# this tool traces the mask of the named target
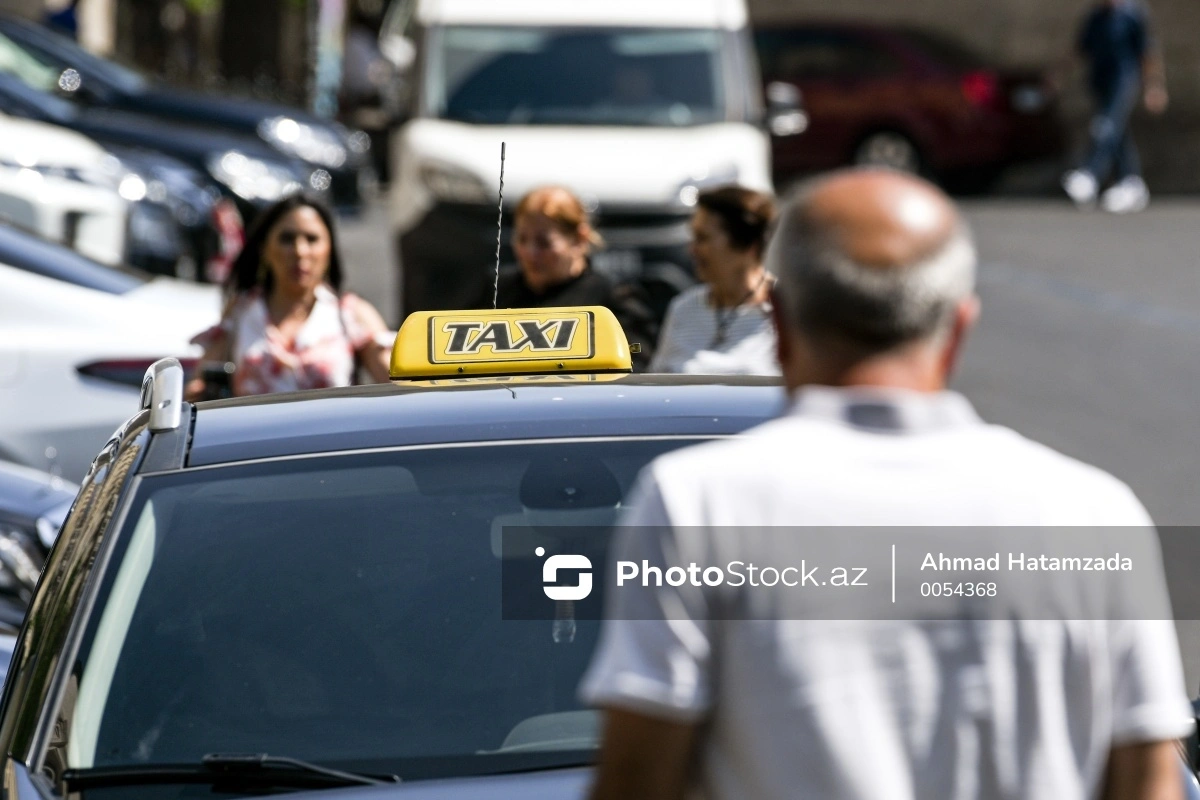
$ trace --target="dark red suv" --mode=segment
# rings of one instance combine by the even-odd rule
[[[974,191],[988,187],[1007,166],[1022,161],[1060,156],[1066,143],[1053,98],[1045,92],[1041,73],[996,69],[957,43],[924,31],[844,23],[809,23],[760,27],[754,32],[764,83],[781,82],[799,87],[810,125],[802,135],[774,138],[773,149],[777,185],[782,186],[800,174],[851,164],[880,164],[926,173],[951,187]]]

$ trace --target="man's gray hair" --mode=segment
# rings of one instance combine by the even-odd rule
[[[943,331],[952,318],[955,307],[973,292],[977,256],[971,232],[960,220],[944,243],[931,253],[910,264],[881,267],[860,264],[847,255],[808,215],[805,194],[797,195],[781,215],[780,225],[767,249],[766,267],[779,278],[776,291],[785,319],[802,334],[818,337],[831,337],[874,351],[883,351],[896,346],[925,339]]]

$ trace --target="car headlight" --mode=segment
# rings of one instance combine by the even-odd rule
[[[231,189],[236,194],[249,202],[273,202],[303,188],[290,168],[284,165],[251,157],[237,150],[230,150],[210,158],[206,165],[213,178]]]
[[[113,189],[124,199],[132,204],[146,201],[158,204],[166,204],[169,198],[167,189],[160,180],[153,176],[153,170],[147,170],[131,164],[118,156],[110,154],[102,160],[100,164],[86,172],[83,179],[87,182]]]
[[[148,185],[144,178],[137,174],[132,172],[127,174],[118,182],[118,192],[122,198],[130,202],[137,202],[147,197],[148,189]]]
[[[331,130],[306,124],[289,117],[280,116],[264,120],[258,127],[259,134],[264,140],[286,153],[313,164],[336,169],[345,164],[348,156],[347,149],[338,136]]]
[[[739,176],[739,170],[736,164],[727,164],[711,169],[703,169],[695,172],[675,190],[673,199],[676,204],[688,208],[695,207],[701,190],[721,185],[737,183]]]
[[[37,175],[43,178],[55,178],[77,182],[113,190],[128,202],[137,202],[146,198],[154,182],[116,156],[109,155],[98,162],[82,167],[72,167],[50,164],[41,164],[31,162],[14,165],[28,176]],[[7,162],[0,159],[0,167],[13,167]]]
[[[426,163],[421,166],[419,172],[421,181],[431,194],[438,199],[461,203],[484,203],[489,199],[488,190],[483,181],[474,175],[456,167],[440,163]]]

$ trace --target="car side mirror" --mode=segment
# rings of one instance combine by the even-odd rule
[[[65,68],[59,76],[53,91],[57,96],[79,104],[94,105],[97,99],[94,87],[85,83],[82,74],[74,68]]]
[[[768,84],[765,91],[767,109],[766,118],[766,125],[771,135],[779,137],[793,136],[802,133],[808,128],[809,120],[807,113],[803,110],[802,97],[800,89],[789,83],[775,81]]]
[[[68,67],[61,72],[56,82],[57,93],[61,96],[70,97],[74,97],[78,96],[83,84],[82,76],[80,72],[73,68]]]

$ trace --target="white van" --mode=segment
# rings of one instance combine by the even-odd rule
[[[576,192],[589,208],[608,246],[593,258],[594,267],[619,281],[640,280],[660,315],[672,295],[694,282],[687,253],[688,223],[699,189],[729,181],[764,190],[772,189],[767,124],[744,0],[395,0],[381,34],[384,53],[402,53],[411,64],[406,74],[408,119],[394,135],[391,210],[401,261],[401,306],[404,314],[423,309],[464,307],[478,300],[490,279],[496,249],[501,141],[506,143],[502,262],[510,263],[508,214],[522,194],[544,183],[562,184]],[[778,115],[797,114],[795,106],[773,110]]]

